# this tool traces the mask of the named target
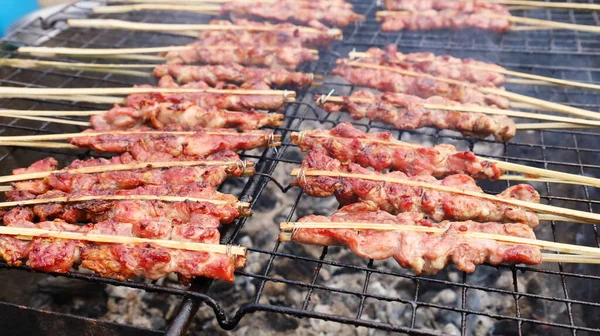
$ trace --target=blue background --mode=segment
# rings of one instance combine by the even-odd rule
[[[7,28],[13,23],[20,18],[36,9],[38,5],[36,0],[0,0],[0,36],[3,36]]]

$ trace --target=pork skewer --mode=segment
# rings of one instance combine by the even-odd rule
[[[281,135],[275,134],[271,131],[261,130],[248,131],[239,133],[230,129],[199,129],[195,131],[162,131],[139,129],[124,131],[118,131],[98,132],[94,130],[87,130],[80,133],[71,133],[38,135],[10,136],[0,137],[0,144],[8,142],[16,143],[30,141],[39,142],[47,140],[67,140],[77,148],[89,148],[101,153],[131,153],[134,159],[147,161],[160,159],[174,161],[169,157],[195,158],[204,157],[225,149],[233,151],[248,150],[263,147],[275,147],[281,145]]]
[[[77,226],[51,222],[38,223],[22,223],[25,227],[12,227],[0,226],[0,256],[11,266],[19,266],[23,264],[23,259],[27,259],[27,267],[48,272],[67,273],[73,265],[79,264],[83,267],[94,271],[102,276],[122,280],[143,276],[149,279],[157,280],[173,272],[178,273],[181,282],[188,283],[193,276],[203,276],[232,282],[234,270],[244,266],[246,249],[242,247],[173,240],[137,238],[131,229],[118,223],[106,223],[99,225]]]
[[[507,32],[515,28],[513,24],[518,23],[540,27],[558,29],[563,29],[593,33],[600,33],[600,27],[567,23],[545,20],[534,19],[509,15],[505,14],[500,14],[492,10],[484,9],[480,9],[474,12],[468,12],[452,9],[445,9],[440,11],[432,10],[428,10],[416,12],[400,11],[381,11],[376,13],[376,17],[379,21],[383,21],[381,27],[382,31],[391,32],[405,29],[414,30],[449,29],[461,29],[467,27],[472,27],[502,33]]]
[[[239,201],[235,196],[220,193],[210,186],[200,183],[186,185],[144,186],[129,190],[82,190],[71,193],[54,190],[32,199],[18,199],[10,198],[19,205],[11,209],[4,215],[3,219],[5,224],[15,223],[21,220],[32,220],[36,218],[42,221],[60,219],[69,223],[113,221],[136,224],[146,220],[145,225],[149,225],[153,221],[161,221],[177,224],[187,223],[209,228],[216,228],[221,224],[229,224],[235,219],[241,216],[246,217],[252,215],[248,203]],[[141,226],[139,230],[154,230],[153,226],[145,227]]]
[[[136,162],[130,155],[126,154],[111,160],[95,159],[74,162],[68,169],[56,173],[52,171],[54,161],[50,158],[38,161],[28,168],[24,170],[25,174],[18,174],[22,171],[16,170],[14,175],[3,177],[3,182],[16,181],[12,186],[13,190],[9,192],[9,197],[29,198],[33,195],[43,194],[49,190],[60,190],[66,192],[73,192],[83,190],[102,190],[131,189],[139,186],[168,184],[179,185],[201,182],[214,187],[219,186],[229,177],[239,177],[254,173],[254,167],[247,168],[246,163],[239,160],[239,156],[232,151],[224,151],[207,156],[207,161],[222,161],[216,165],[194,166],[187,165],[184,159],[182,163],[175,163],[171,166],[165,164],[168,168],[155,168],[147,162]],[[124,162],[128,162],[127,164],[111,166],[113,162]],[[112,171],[115,167],[121,169]]]
[[[451,202],[448,206],[459,208],[458,203],[463,202],[461,196],[468,196],[463,200],[475,202],[468,212],[463,213],[464,209],[460,209],[460,213],[452,212],[447,214],[452,216],[468,216],[459,218],[467,220],[473,215],[482,214],[489,220],[503,216],[512,221],[520,221],[515,217],[521,217],[520,222],[531,221],[534,227],[537,222],[535,215],[530,217],[532,211],[575,219],[584,223],[595,223],[600,222],[600,216],[592,213],[546,205],[538,203],[539,195],[530,185],[522,185],[514,186],[504,191],[501,195],[505,197],[491,195],[480,192],[473,179],[464,175],[453,175],[440,182],[429,176],[422,176],[411,179],[399,172],[383,174],[366,169],[354,164],[343,165],[337,160],[327,157],[323,152],[313,151],[305,159],[300,169],[294,169],[291,174],[297,178],[292,184],[301,186],[307,194],[319,197],[326,197],[336,194],[341,199],[341,203],[347,202],[351,203],[359,199],[372,200],[385,208],[396,211],[402,208],[418,207],[426,203],[426,211],[431,212],[437,209],[428,207],[439,199],[431,196],[447,197]],[[424,195],[428,197],[419,197],[410,202],[401,201],[402,197],[398,198],[390,197],[397,194]],[[491,208],[509,210],[508,204],[513,206],[516,211],[488,213]],[[483,208],[479,201],[484,201],[490,208]],[[438,216],[447,215],[445,210],[434,215]],[[312,183],[308,183],[307,176],[311,176]],[[370,192],[375,191],[386,191],[382,194]],[[458,199],[449,195],[461,195]],[[319,170],[313,167],[324,167]]]
[[[466,174],[475,178],[484,178],[493,180],[505,178],[518,180],[519,176],[504,176],[504,171],[520,172],[526,175],[547,177],[563,183],[583,184],[600,187],[600,181],[594,178],[533,167],[477,156],[470,152],[458,152],[454,146],[446,144],[426,147],[396,140],[390,132],[365,133],[353,127],[350,123],[345,122],[339,124],[330,130],[321,130],[317,129],[299,132],[293,132],[290,136],[291,141],[299,146],[302,151],[323,150],[329,155],[343,162],[352,162],[357,163],[364,167],[372,167],[379,171],[387,169],[402,171],[409,176],[422,175],[431,175],[435,177],[442,177],[454,174]]]
[[[370,175],[376,178],[383,176],[401,180],[410,180],[480,192],[482,192],[473,179],[465,175],[451,175],[440,182],[431,176],[417,176],[410,178],[400,172],[394,172],[386,174],[377,173],[352,163],[342,165],[340,161],[329,157],[320,151],[313,151],[308,154],[302,163],[301,170],[293,184],[299,186],[309,195],[315,197],[327,197],[335,195],[338,201],[343,205],[350,204],[360,199],[373,201],[383,210],[396,214],[404,212],[419,212],[427,215],[436,221],[446,220],[467,220],[513,222],[525,223],[535,228],[539,223],[537,216],[529,210],[496,202],[479,199],[475,197],[454,195],[450,193],[431,191],[413,187],[386,183],[382,181],[373,181],[350,178],[306,175],[306,171],[329,171],[333,173],[344,173],[364,175]],[[539,195],[530,185],[516,185],[505,190],[498,198],[510,198],[539,204]]]
[[[433,95],[442,95],[447,98],[460,102],[469,102],[479,104],[495,105],[501,108],[508,108],[511,100],[526,103],[530,106],[539,107],[562,113],[580,116],[585,118],[600,119],[600,113],[564,105],[506,91],[502,89],[486,87],[482,87],[448,78],[434,76],[403,69],[367,63],[339,60],[338,63],[343,65],[336,68],[332,73],[343,76],[346,80],[353,84],[371,87],[382,91],[403,92],[409,90],[414,94],[424,98]]]
[[[553,2],[510,0],[488,0],[484,1],[460,0],[433,0],[427,1],[405,0],[384,0],[383,5],[389,11],[421,11],[431,9],[438,10],[449,9],[453,9],[470,12],[473,12],[479,9],[484,9],[493,10],[499,13],[507,12],[508,7],[504,5],[511,5],[524,6],[530,8],[572,9],[579,10],[585,10],[596,11],[600,10],[600,5],[583,3]]]
[[[548,83],[558,85],[578,87],[587,89],[600,90],[600,85],[578,82],[508,70],[498,65],[470,59],[461,59],[446,55],[438,56],[428,52],[422,52],[405,54],[398,52],[397,45],[388,45],[384,50],[377,48],[371,48],[364,52],[349,52],[349,59],[360,58],[360,62],[399,67],[405,69],[462,81],[468,81],[477,85],[494,87],[506,83],[512,83],[510,78],[506,78],[505,75],[515,76],[529,79],[533,81],[522,84],[537,85]]]
[[[434,96],[427,99],[422,99],[413,95],[388,92],[376,95],[369,91],[357,91],[349,97],[344,97],[342,103],[337,102],[333,99],[322,104],[323,109],[327,112],[331,113],[343,110],[348,111],[353,119],[361,119],[366,117],[374,121],[380,121],[400,129],[415,129],[432,126],[443,129],[460,131],[464,135],[468,135],[483,138],[493,135],[496,141],[509,141],[515,134],[516,126],[513,120],[505,116],[500,115],[490,116],[478,113],[467,113],[426,108],[426,104],[463,107],[464,106],[451,100]],[[318,103],[321,104],[326,98],[318,97]],[[471,107],[467,103],[465,107]]]
[[[281,223],[280,241],[287,241],[324,246],[341,245],[347,246],[360,257],[378,260],[386,259],[392,257],[403,267],[413,269],[416,274],[435,274],[451,263],[455,263],[460,271],[471,272],[475,271],[476,266],[485,263],[495,265],[505,262],[511,264],[523,263],[533,265],[546,261],[540,249],[558,250],[562,252],[572,253],[581,252],[586,255],[571,255],[573,259],[580,258],[586,262],[599,263],[600,249],[537,240],[532,229],[522,224],[478,223],[470,221],[434,223],[424,219],[420,214],[408,213],[395,216],[380,210],[371,201],[345,206],[329,217],[312,215],[301,218],[298,222]]]

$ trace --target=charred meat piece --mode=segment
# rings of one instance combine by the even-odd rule
[[[475,12],[466,12],[455,9],[445,9],[440,11],[434,10],[427,10],[416,12],[403,12],[393,15],[387,15],[382,17],[381,30],[385,32],[391,32],[403,30],[422,30],[451,29],[455,30],[467,28],[476,28],[501,33],[509,31],[513,25],[508,19],[504,17],[510,14],[500,14],[493,10],[485,9],[481,9]]]
[[[499,14],[509,15],[509,12],[506,6],[486,1],[470,0],[389,0],[384,0],[384,5],[387,10],[392,11],[422,11],[431,9],[436,10],[454,9],[463,12],[471,13],[483,10],[493,11]]]
[[[463,233],[476,232],[532,239],[536,238],[532,229],[523,224],[511,223],[479,223],[471,221],[434,223],[423,218],[420,214],[406,213],[395,216],[378,209],[374,203],[367,202],[347,205],[329,217],[312,215],[301,218],[298,222],[310,222],[327,223],[344,222],[393,225],[402,226],[419,226],[443,229],[443,234],[408,231],[387,231],[343,229],[295,229],[292,238],[294,242],[324,246],[341,245],[346,246],[360,257],[378,260],[393,258],[403,267],[413,269],[416,274],[435,274],[451,263],[456,264],[459,270],[471,273],[475,271],[476,266],[485,263],[496,265],[501,263],[534,265],[542,262],[541,252],[538,247],[520,244],[504,243],[489,239],[477,239],[465,237]]]

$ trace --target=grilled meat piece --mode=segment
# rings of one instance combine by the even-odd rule
[[[241,130],[253,130],[268,126],[279,126],[283,118],[282,114],[270,113],[272,114],[252,111],[237,112],[204,105],[198,105],[187,101],[179,102],[162,102],[155,100],[137,101],[135,107],[120,106],[116,105],[111,109],[101,114],[91,116],[90,121],[93,129],[97,131],[124,130],[149,126],[155,129],[164,129],[171,125],[184,125],[191,128],[233,128]]]
[[[435,221],[450,220],[462,221],[467,220],[475,220],[481,222],[491,221],[523,223],[535,228],[540,222],[536,214],[523,208],[500,202],[481,199],[476,197],[382,181],[353,178],[349,177],[307,176],[300,174],[294,184],[300,186],[308,195],[316,197],[326,197],[334,195],[343,206],[362,200],[374,201],[381,209],[394,214],[406,212],[416,212],[425,214]],[[313,151],[307,155],[302,164],[302,169],[325,170],[334,172],[369,175],[374,177],[383,176],[402,180],[417,181],[449,187],[478,192],[482,192],[473,179],[466,175],[452,175],[440,181],[431,176],[423,175],[409,177],[401,172],[393,172],[384,174],[367,169],[353,163],[343,164],[339,161],[329,157],[323,151]],[[532,202],[539,202],[540,196],[531,185],[520,184],[510,187],[503,192],[497,197]]]
[[[432,10],[430,9],[441,11],[439,10],[451,9],[463,12],[472,13],[484,10],[485,11],[492,11],[498,13],[498,14],[509,15],[509,12],[506,6],[486,1],[470,0],[465,1],[463,0],[384,0],[384,6],[389,11],[419,11]]]
[[[153,93],[133,94],[128,96],[126,100],[126,106],[131,107],[137,110],[142,110],[146,104],[163,103],[171,103],[176,104],[191,103],[207,109],[215,108],[219,109],[239,111],[245,111],[253,109],[264,110],[277,110],[283,107],[285,99],[281,93],[270,95],[256,95],[202,92],[204,93]],[[209,85],[203,82],[193,82],[180,86],[176,84],[173,78],[169,76],[164,76],[159,80],[158,87],[165,88],[178,88],[211,89]],[[217,89],[228,89],[235,90],[239,89],[252,90],[270,90],[271,88],[263,82],[253,82],[244,84],[239,87],[232,85],[223,86],[218,84]],[[152,87],[147,85],[137,86],[140,87]]]
[[[385,32],[391,32],[403,30],[423,30],[446,29],[463,29],[469,27],[493,31],[499,33],[503,33],[509,31],[513,25],[506,17],[511,14],[500,14],[492,10],[486,9],[481,9],[475,12],[465,12],[455,9],[445,9],[440,11],[432,10],[428,10],[416,12],[402,12],[395,15],[387,15],[382,18],[381,30]]]
[[[229,151],[224,151],[205,157],[206,161],[226,161],[235,163],[227,166],[199,166],[175,167],[159,169],[150,167],[143,169],[115,171],[109,171],[101,173],[80,174],[64,172],[51,174],[43,179],[12,183],[13,190],[6,193],[7,197],[14,200],[30,199],[36,195],[44,193],[50,190],[58,190],[70,193],[77,191],[133,189],[141,186],[170,184],[175,185],[184,185],[192,183],[203,182],[211,186],[219,186],[228,177],[235,177],[242,176],[245,171],[236,153]],[[97,165],[115,164],[119,159],[123,163],[135,163],[140,161],[133,160],[130,156],[123,156],[116,160],[109,160],[93,159],[87,163],[78,162],[75,166],[70,168]]]
[[[173,272],[178,274],[182,283],[188,283],[193,276],[200,276],[232,281],[235,268],[243,267],[246,257],[223,254],[178,250],[147,244],[114,244],[90,243],[85,241],[38,238],[28,241],[21,241],[9,236],[0,236],[0,254],[10,266],[19,266],[23,264],[23,259],[27,259],[27,265],[37,270],[62,273],[68,272],[73,266],[79,264],[83,267],[94,271],[102,276],[122,280],[143,276],[154,281]],[[125,236],[136,236],[136,229],[130,224],[107,222],[82,226],[72,225],[62,222],[44,222],[36,224],[22,220],[13,226],[45,229],[50,230]],[[215,241],[212,234],[198,234],[190,236],[187,232],[180,232],[172,229],[170,236],[171,240],[187,240],[206,243]]]
[[[232,43],[222,47],[216,46],[207,46],[204,41],[197,41],[187,45],[192,49],[170,51],[165,54],[166,64],[190,64],[195,63],[210,64],[214,65],[236,63],[249,66],[255,66],[266,67],[276,69],[283,69],[294,70],[301,64],[305,62],[309,62],[318,60],[318,53],[303,47],[279,46],[275,45],[269,46],[261,46],[254,44],[250,44]]]
[[[446,55],[438,56],[429,52],[422,52],[405,54],[399,53],[397,45],[388,45],[385,50],[377,48],[369,48],[366,53],[370,56],[361,58],[360,62],[380,65],[429,74],[435,76],[470,82],[480,86],[495,87],[504,83],[506,79],[500,72],[507,69],[495,64],[483,62],[468,58],[462,59]]]
[[[508,141],[516,134],[516,125],[511,118],[501,115],[490,116],[479,113],[463,112],[447,110],[439,110],[424,108],[423,104],[430,104],[452,106],[478,107],[477,105],[469,104],[462,105],[451,100],[440,97],[432,97],[425,99],[406,94],[386,92],[378,95],[368,91],[357,91],[349,97],[345,97],[345,103],[330,102],[323,105],[324,110],[328,112],[348,111],[353,119],[369,118],[374,121],[380,121],[400,129],[416,129],[424,127],[436,127],[440,129],[460,131],[463,135],[485,138],[492,134],[497,141]],[[368,102],[360,101],[365,98]]]
[[[496,265],[501,263],[534,265],[542,262],[541,250],[537,247],[528,245],[504,243],[489,239],[477,239],[464,237],[463,233],[476,232],[532,239],[536,238],[532,229],[523,224],[509,223],[479,223],[471,221],[434,223],[425,219],[419,213],[406,213],[395,216],[380,210],[372,201],[345,206],[329,217],[312,215],[301,218],[298,222],[313,222],[326,223],[345,222],[407,226],[419,226],[437,228],[446,230],[443,234],[437,234],[409,231],[390,231],[339,229],[295,229],[292,240],[299,243],[311,244],[324,246],[345,245],[360,257],[378,260],[393,258],[403,267],[413,269],[416,274],[434,274],[442,270],[450,263],[456,264],[459,270],[471,273],[475,271],[476,266],[485,263]]]
[[[452,84],[423,77],[411,76],[405,75],[386,69],[376,69],[352,66],[342,63],[333,70],[332,74],[341,76],[347,81],[355,85],[368,87],[387,92],[403,93],[423,98],[428,98],[437,96],[462,103],[469,103],[473,104],[494,106],[505,109],[509,107],[509,100],[500,96],[481,92],[475,88],[464,85]]]
[[[148,158],[158,158],[162,161],[175,160],[180,160],[187,158],[195,160],[220,151],[227,150],[233,151],[248,150],[268,146],[275,137],[272,130],[257,130],[238,133],[229,129],[198,129],[192,134],[179,134],[140,129],[138,133],[134,133],[139,130],[129,130],[133,133],[106,133],[102,134],[69,138],[70,143],[79,147],[92,149],[100,153],[131,153],[136,160],[152,161]],[[93,133],[97,130],[87,130],[82,133]]]
[[[171,76],[176,78],[179,84],[186,84],[192,82],[202,81],[212,86],[216,86],[221,82],[227,82],[241,84],[245,82],[251,82],[262,81],[271,86],[289,86],[303,88],[309,87],[313,80],[314,75],[300,72],[291,72],[284,69],[266,69],[251,67],[245,67],[236,63],[225,65],[207,65],[203,66],[166,64],[157,66],[153,72],[156,77]]]
[[[281,22],[291,21],[318,27],[320,27],[322,22],[333,26],[344,27],[356,22],[362,22],[365,18],[364,16],[353,12],[351,4],[337,2],[321,1],[305,1],[282,0],[275,2],[264,2],[260,3],[252,2],[232,2],[224,4],[221,8],[222,15],[229,14],[235,18],[257,18]]]
[[[103,199],[75,202],[44,203],[13,208],[4,215],[4,223],[8,225],[23,220],[31,221],[60,219],[69,223],[114,221],[146,226],[153,221],[163,221],[167,223],[179,224],[188,223],[204,227],[216,228],[221,224],[229,224],[235,219],[243,215],[248,215],[248,210],[239,207],[237,198],[232,195],[219,193],[213,188],[204,184],[192,184],[183,186],[147,187],[141,187],[130,190],[82,190],[70,193],[56,190],[49,191],[36,197],[36,199],[47,199],[64,198],[75,199],[90,196],[138,196],[143,195],[188,197],[205,201],[179,201],[175,202],[156,200],[117,200]]]
[[[442,177],[455,174],[465,174],[480,179],[497,179],[504,173],[492,162],[480,159],[471,152],[458,152],[454,146],[446,144],[439,145],[432,147],[417,147],[397,141],[390,132],[372,133],[365,133],[355,128],[349,122],[344,122],[329,130],[323,130],[317,129],[303,132],[300,137],[292,140],[305,152],[313,150],[323,150],[329,155],[343,162],[353,162],[365,167],[372,167],[378,171],[388,169],[401,171],[409,176],[422,175],[430,175],[436,177]],[[394,145],[380,142],[393,142]]]

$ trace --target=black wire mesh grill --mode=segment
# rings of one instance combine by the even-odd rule
[[[572,265],[543,265],[539,267],[504,266],[481,266],[473,275],[460,272],[453,278],[446,274],[431,277],[417,276],[381,261],[363,260],[338,260],[332,255],[340,248],[315,248],[311,254],[291,244],[274,241],[249,249],[249,258],[259,261],[258,271],[239,270],[236,282],[248,280],[257,286],[247,302],[238,302],[230,312],[215,289],[209,291],[210,281],[201,281],[191,289],[139,282],[123,282],[75,272],[65,276],[181,296],[206,303],[212,308],[219,323],[225,329],[235,328],[244,316],[258,311],[318,319],[379,329],[417,334],[440,334],[439,330],[427,328],[419,312],[424,309],[435,309],[459,317],[461,335],[474,334],[472,319],[481,315],[493,319],[515,334],[547,332],[578,335],[598,332],[600,304],[597,297],[590,296],[600,283],[598,268]],[[345,39],[321,54],[319,61],[305,66],[304,71],[325,75],[335,66],[335,60],[356,47],[360,52],[368,47],[396,43],[403,52],[426,51],[497,62],[514,70],[590,82],[600,82],[600,44],[596,35],[564,31],[546,31],[513,33],[502,36],[472,31],[454,32],[416,32],[382,33],[373,16],[378,9],[374,1],[353,1],[356,12],[368,14],[367,22],[344,29]],[[543,131],[521,132],[508,144],[464,138],[453,132],[432,130],[398,131],[380,124],[362,120],[351,122],[364,131],[392,131],[399,139],[424,144],[452,143],[462,150],[472,150],[477,154],[539,167],[592,176],[600,176],[598,133],[591,131]],[[291,177],[285,175],[302,160],[293,144],[289,143],[289,132],[316,127],[332,127],[343,121],[351,121],[346,114],[326,114],[313,105],[313,96],[335,90],[335,95],[348,95],[357,88],[331,77],[324,77],[323,85],[298,93],[298,103],[290,104],[286,111],[286,126],[276,129],[286,140],[281,148],[244,153],[245,157],[257,161],[257,174],[246,181],[230,181],[224,189],[246,199],[253,198],[253,207],[264,206],[265,188],[279,191],[272,197],[293,200],[282,212],[281,221],[293,221],[305,213],[312,200],[296,188],[287,187]],[[165,34],[84,29],[64,29],[64,18],[82,16],[83,5],[76,4],[47,20],[31,23],[19,29],[5,40],[5,57],[18,57],[8,49],[15,44],[75,47],[139,47],[186,44],[190,38]],[[0,69],[0,83],[5,86],[42,87],[87,87],[120,86],[147,83],[148,79],[78,71]],[[536,184],[544,203],[597,212],[600,201],[596,189],[583,186]],[[530,87],[507,85],[507,89],[545,99],[598,111],[600,101],[598,93],[554,87]],[[552,222],[537,231],[537,238],[599,247],[600,237],[596,225],[571,225]],[[64,162],[88,156],[90,152],[70,152],[59,150],[0,148],[2,174],[51,154]],[[77,127],[8,118],[1,118],[0,124],[1,135],[70,132],[80,131]],[[28,99],[3,99],[0,108],[27,109],[99,109],[96,104],[44,101],[33,97]],[[167,23],[198,22],[199,15],[148,12],[110,16],[130,21]],[[594,13],[531,11],[522,15],[582,24],[599,24],[598,16]],[[509,311],[493,311],[473,303],[475,292],[513,298],[514,304]],[[315,308],[321,298],[351,298],[347,314],[335,314]],[[410,314],[393,322],[373,318],[372,313],[386,304],[404,306]],[[279,284],[286,290],[299,289],[303,295],[297,300],[272,302],[269,288]],[[239,220],[223,234],[223,243],[237,242],[241,232],[261,219]],[[453,303],[436,302],[422,293],[431,288],[440,290],[450,288],[461,294]],[[349,274],[362,274],[362,282],[344,287],[334,286],[323,279],[323,273],[332,274],[331,279]],[[400,277],[412,295],[391,295],[391,287],[376,291],[372,283],[388,283]],[[551,319],[548,314],[529,310],[532,302],[545,303],[564,312]],[[486,192],[497,193],[511,184],[510,182],[481,182]],[[281,273],[281,264],[292,263],[307,272],[300,276]],[[502,286],[492,286],[483,279],[491,274],[510,280]],[[539,289],[523,285],[522,278],[538,277]],[[313,212],[328,214],[328,209],[314,208]],[[276,232],[278,223],[272,222],[270,229]],[[26,155],[26,162],[17,159]],[[42,26],[57,27],[45,30]]]

